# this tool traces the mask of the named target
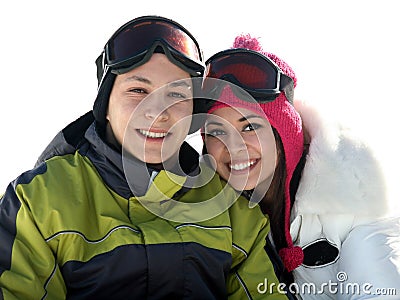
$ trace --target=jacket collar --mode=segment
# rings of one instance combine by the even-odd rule
[[[141,161],[132,156],[122,156],[121,151],[103,141],[96,130],[96,124],[94,121],[85,133],[85,137],[90,145],[89,149],[85,155],[90,158],[100,175],[107,185],[124,198],[136,197],[145,195],[153,179],[159,175],[160,170]],[[184,182],[188,176],[198,175],[199,171],[199,154],[188,143],[184,142],[180,149],[178,158],[179,164],[167,162],[168,171],[177,176],[182,178],[179,182]],[[176,192],[183,193],[187,191],[180,186]]]

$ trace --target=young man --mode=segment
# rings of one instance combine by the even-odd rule
[[[249,209],[247,200],[225,187],[214,173],[199,185],[201,174],[197,154],[184,140],[188,132],[193,132],[202,126],[192,119],[201,111],[201,101],[193,98],[204,71],[200,48],[192,35],[178,23],[161,17],[147,16],[132,20],[117,30],[107,43],[101,56],[97,61],[99,88],[93,110],[68,126],[56,137],[46,150],[35,168],[23,174],[10,184],[0,202],[0,299],[191,299],[264,299],[269,296],[273,299],[286,298],[276,290],[278,285],[272,265],[264,251],[265,239],[269,231],[269,224],[259,208]]]

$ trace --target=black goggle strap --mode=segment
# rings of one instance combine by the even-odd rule
[[[102,86],[104,81],[105,81],[106,77],[110,70],[109,66],[104,63],[105,62],[104,57],[105,57],[104,50],[95,61],[97,69],[98,88],[98,93],[99,91],[100,90]]]
[[[203,54],[196,39],[194,37],[188,30],[178,23],[170,19],[157,16],[144,16],[135,19],[121,26],[111,37],[108,41],[105,48],[107,48],[113,40],[117,39],[119,35],[125,31],[134,31],[136,27],[140,27],[143,26],[152,28],[153,27],[166,28],[168,33],[172,30],[176,30],[185,36],[185,40],[187,36],[193,44],[197,50],[198,58],[193,58],[197,61],[203,62]],[[154,40],[162,40],[167,37],[161,33],[157,37],[152,33]],[[110,52],[106,49],[106,60],[110,57],[108,55]],[[185,42],[179,39],[179,43]],[[136,35],[135,39],[140,38]],[[142,32],[143,35],[147,33]]]
[[[167,56],[170,61],[182,69],[188,72],[191,76],[195,77],[199,77],[203,76],[205,67],[192,62],[186,59],[183,63],[182,61],[183,57],[180,57],[178,52],[171,48],[166,44],[157,40],[152,46],[152,47],[145,52],[141,55],[127,60],[118,64],[112,67],[106,64],[105,60],[106,55],[104,51],[99,55],[95,62],[96,63],[97,71],[98,87],[100,87],[106,75],[109,70],[115,74],[122,74],[128,72],[133,69],[149,61],[154,52],[156,52],[157,47],[161,47],[163,51],[162,52]]]
[[[254,56],[262,59],[272,66],[278,73],[277,76],[278,84],[279,88],[276,90],[271,90],[255,89],[243,86],[236,78],[233,74],[226,74],[220,77],[220,79],[225,80],[231,82],[236,85],[240,86],[254,97],[259,103],[273,101],[280,93],[280,91],[283,91],[288,101],[293,105],[294,91],[294,84],[292,78],[283,73],[277,64],[270,58],[255,51],[243,48],[238,48],[236,49],[230,49],[222,51],[214,55],[205,62],[207,66],[214,63],[212,61],[217,61],[221,57],[225,57],[229,58],[230,55],[243,54],[247,53]]]
[[[161,40],[156,40],[150,48],[143,52],[143,53],[114,65],[109,66],[114,74],[122,74],[128,72],[133,69],[139,66],[144,64],[149,61],[151,57],[155,52],[159,52],[165,54],[171,62],[195,77],[201,77],[204,73],[205,67],[194,62],[184,56],[174,49],[170,47],[167,43]],[[162,51],[158,51],[161,47]]]
[[[289,103],[293,105],[294,97],[294,83],[292,78],[283,73],[281,73],[280,80],[280,87],[279,89],[284,92],[286,97],[289,102]]]
[[[104,75],[105,61],[104,62],[105,57],[104,52],[103,50],[101,53],[95,61],[96,66],[97,70],[97,75],[98,85],[99,87],[103,79]]]

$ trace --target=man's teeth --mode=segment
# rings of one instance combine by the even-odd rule
[[[229,167],[234,170],[238,171],[248,168],[253,165],[254,165],[256,161],[254,159],[253,161],[249,161],[245,163],[235,164],[229,164]]]
[[[153,132],[145,130],[140,129],[139,131],[141,134],[150,138],[162,138],[166,136],[167,136],[168,133],[166,132]]]

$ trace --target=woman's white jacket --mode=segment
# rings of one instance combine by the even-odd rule
[[[304,103],[299,102],[295,105],[303,120],[303,125],[310,138],[309,150],[291,215],[291,234],[295,245],[302,246],[305,256],[304,263],[294,271],[295,283],[290,289],[299,291],[303,299],[400,299],[400,239],[399,198],[390,193],[390,188],[395,191],[398,187],[389,186],[388,175],[372,147],[354,136],[352,132],[334,122],[327,121],[322,114]]]

